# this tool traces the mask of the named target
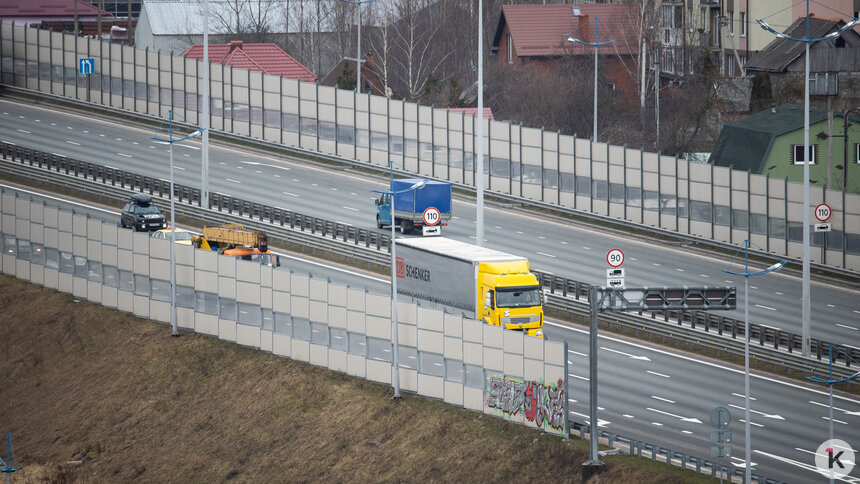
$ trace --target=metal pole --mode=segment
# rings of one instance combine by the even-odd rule
[[[569,355],[568,342],[565,338],[563,345],[564,357],[564,433],[564,440],[569,440],[570,432],[569,420],[570,412],[569,404],[570,398],[570,390],[568,377],[569,373]]]
[[[744,377],[745,423],[744,427],[745,435],[745,478],[744,483],[751,484],[751,434],[750,411],[750,380],[749,357],[749,343],[750,339],[749,328],[749,304],[748,285],[749,275],[748,260],[749,240],[744,241],[745,252],[744,316],[745,325],[744,348]]]
[[[476,118],[477,123],[476,138],[477,150],[474,162],[476,165],[476,181],[477,203],[476,226],[476,246],[483,246],[484,230],[483,205],[484,201],[484,190],[483,147],[483,70],[482,66],[483,62],[482,21],[482,0],[478,0],[478,93]]]
[[[209,209],[208,183],[209,159],[208,143],[209,133],[210,95],[209,87],[210,79],[210,64],[208,50],[208,30],[209,0],[204,0],[203,39],[203,115],[202,126],[203,130],[202,145],[202,151],[201,188],[200,201],[201,207]]]
[[[170,210],[171,214],[170,233],[171,237],[170,242],[171,290],[171,294],[170,298],[171,304],[171,319],[172,331],[171,336],[178,337],[176,299],[176,277],[175,254],[175,217],[174,194],[174,177],[173,154],[173,136],[172,131],[173,111],[169,110],[169,116],[170,124],[169,128],[170,174]]]
[[[834,440],[833,425],[833,382],[832,367],[833,360],[832,349],[832,344],[828,344],[829,362],[829,374],[828,379],[831,381],[828,383],[829,389],[829,435],[828,440]],[[834,483],[833,471],[830,474],[830,484]]]
[[[391,188],[393,184],[393,162],[389,161],[391,172],[390,194],[391,202],[390,215],[391,237],[391,270],[392,306],[391,310],[392,318],[392,334],[393,348],[392,361],[394,369],[393,379],[394,381],[394,399],[401,398],[399,378],[399,351],[398,328],[397,305],[397,288],[396,265],[395,220],[394,194]]]
[[[357,87],[359,94],[361,91],[361,10],[361,3],[357,3],[356,6],[358,14],[357,25],[357,67],[357,71],[356,75],[357,81]]]
[[[597,132],[598,100],[597,102],[598,94],[598,46],[594,45],[594,77],[593,122],[593,142],[597,143]],[[597,42],[596,35],[597,25],[595,19],[595,45]]]
[[[592,285],[590,288],[590,302],[591,308],[589,346],[589,389],[590,423],[589,427],[590,431],[590,458],[586,465],[600,465],[598,458],[598,431],[597,402],[597,351],[598,347],[597,342],[599,308],[598,303],[598,291],[597,287]]]
[[[809,47],[809,41],[805,45],[805,77],[804,100],[804,144],[803,167],[803,237],[802,260],[802,354],[810,357],[810,319],[811,315],[810,304],[810,223],[809,214],[810,201],[809,184],[809,165],[810,161],[809,144],[809,124],[810,120],[809,107],[809,74],[810,70]],[[807,40],[809,26],[808,1],[807,3]]]

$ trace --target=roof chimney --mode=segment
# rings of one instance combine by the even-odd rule
[[[241,49],[243,44],[243,40],[234,40],[230,41],[230,46],[229,51],[231,52],[235,50],[236,49]]]

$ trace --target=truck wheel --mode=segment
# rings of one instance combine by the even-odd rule
[[[376,223],[378,228],[383,228],[383,224],[380,219],[378,215],[376,217]]]
[[[404,219],[402,219],[400,225],[400,229],[402,234],[407,234],[411,231],[412,227],[412,222],[408,220]]]

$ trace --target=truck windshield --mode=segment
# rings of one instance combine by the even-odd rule
[[[245,260],[251,261],[258,262],[262,265],[266,265],[271,266],[273,265],[272,254],[247,254],[239,256],[240,259]]]
[[[503,308],[530,307],[535,306],[540,304],[540,286],[532,286],[530,287],[504,288],[496,288],[496,307]]]

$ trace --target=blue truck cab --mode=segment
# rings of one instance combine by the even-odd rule
[[[421,188],[410,190],[408,188],[423,180],[411,178],[391,180],[390,193],[382,193],[375,201],[377,208],[376,222],[379,229],[391,224],[392,198],[394,203],[394,222],[404,234],[417,230],[422,235],[440,235],[442,226],[446,225],[451,220],[452,199],[451,183],[427,180]]]

